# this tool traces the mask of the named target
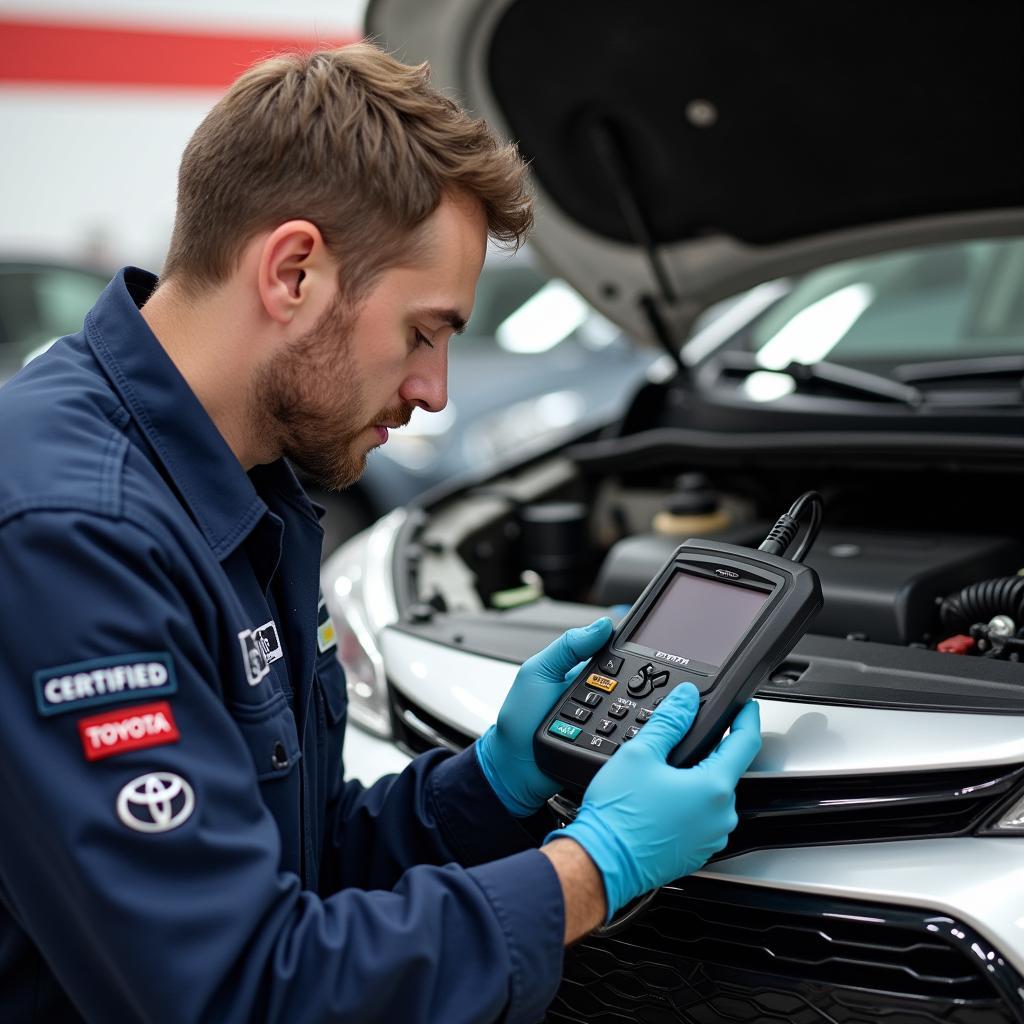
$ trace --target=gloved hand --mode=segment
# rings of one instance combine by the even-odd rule
[[[532,815],[560,788],[559,784],[541,772],[534,761],[532,736],[554,704],[564,693],[583,665],[610,637],[613,627],[609,618],[600,618],[588,627],[569,630],[542,651],[525,662],[518,673],[499,713],[496,724],[490,727],[476,743],[477,756],[483,773],[505,807],[516,817]]]
[[[667,756],[691,726],[698,708],[698,690],[691,684],[680,685],[669,694],[634,739],[615,752],[590,783],[577,818],[565,828],[550,834],[545,841],[563,836],[574,839],[583,847],[603,875],[609,917],[632,899],[649,890],[694,871],[726,845],[728,835],[737,825],[734,788],[761,748],[759,706],[752,700],[737,714],[729,734],[704,761],[686,770],[666,764]]]

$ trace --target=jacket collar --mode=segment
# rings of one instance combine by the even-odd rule
[[[85,333],[90,347],[104,368],[128,410],[174,484],[216,557],[222,561],[246,538],[267,511],[266,503],[195,395],[141,315],[140,308],[157,285],[156,276],[130,266],[117,273],[86,318]],[[307,516],[316,521],[310,504],[289,466],[282,461],[269,473],[260,474],[261,489],[270,486],[304,510]]]

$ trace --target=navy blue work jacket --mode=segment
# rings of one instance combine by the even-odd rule
[[[506,813],[481,774],[473,752],[424,754],[405,771],[368,788],[343,780],[344,681],[319,597],[320,525],[308,499],[284,461],[245,472],[138,312],[156,283],[151,275],[130,268],[113,279],[77,335],[59,341],[0,390],[0,1020],[127,1022],[433,1022],[536,1021],[555,992],[562,963],[563,906],[557,877],[524,828]]]

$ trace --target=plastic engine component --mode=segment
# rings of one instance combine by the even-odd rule
[[[1013,539],[956,535],[852,530],[824,527],[805,561],[819,573],[825,603],[811,630],[819,635],[844,637],[855,633],[879,643],[906,644],[919,641],[934,626],[936,601],[977,580],[1016,571],[1022,557],[1021,545]],[[678,543],[678,539],[644,535],[624,539],[615,545],[604,560],[595,585],[594,602],[610,604],[632,602]],[[751,539],[744,541],[738,534],[729,538],[732,543],[758,543],[765,530],[746,526]]]

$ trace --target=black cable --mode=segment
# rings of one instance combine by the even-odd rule
[[[820,493],[816,491],[808,491],[798,497],[787,513],[795,519],[799,520],[805,507],[810,504],[811,517],[806,531],[797,550],[789,557],[792,561],[803,562],[804,558],[816,539],[821,526],[823,514],[823,499]]]
[[[614,936],[635,922],[644,913],[651,902],[658,895],[662,887],[656,887],[632,901],[624,907],[619,909],[608,923],[600,926],[591,933],[595,937],[603,938]]]
[[[797,535],[804,512],[810,505],[810,521],[796,551],[789,557],[791,561],[802,562],[817,536],[821,525],[823,509],[823,499],[820,493],[815,491],[809,491],[800,495],[787,512],[781,515],[757,550],[784,557]]]

